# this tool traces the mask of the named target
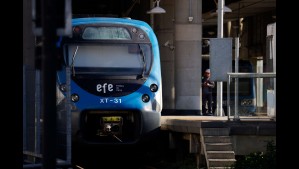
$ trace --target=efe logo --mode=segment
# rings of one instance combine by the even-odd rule
[[[101,92],[106,93],[107,89],[110,93],[111,92],[113,91],[113,84],[109,84],[106,83],[102,84],[98,84],[96,87],[98,92]]]

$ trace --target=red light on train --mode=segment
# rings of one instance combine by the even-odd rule
[[[73,28],[73,32],[76,34],[80,34],[82,31],[82,29],[81,28],[76,26],[76,27]]]

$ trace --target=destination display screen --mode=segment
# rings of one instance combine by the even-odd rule
[[[102,117],[102,121],[105,122],[121,122],[122,117],[118,116],[108,116],[106,117]]]

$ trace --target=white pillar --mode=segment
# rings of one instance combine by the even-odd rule
[[[217,38],[223,38],[223,12],[224,0],[218,0],[218,14],[217,31]],[[219,116],[223,116],[223,102],[222,104],[223,98],[223,83],[222,81],[218,81],[217,84],[217,102],[216,115]]]

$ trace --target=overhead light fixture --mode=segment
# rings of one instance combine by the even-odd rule
[[[149,11],[147,11],[147,14],[157,14],[166,13],[166,12],[163,8],[162,9],[159,5],[160,0],[155,0],[154,3],[154,6],[156,5],[155,4],[157,4],[156,7],[154,7],[153,8]]]
[[[224,13],[233,12],[231,11],[233,10],[228,7],[224,5],[223,8],[223,13]],[[216,10],[211,11],[210,15],[212,16],[216,16],[218,13],[218,9]],[[217,4],[216,0],[214,0],[216,7],[218,7],[218,2]]]
[[[225,6],[223,6],[223,12],[226,12],[224,13],[228,12],[232,12],[232,11],[229,7]],[[218,12],[218,9],[215,11]]]

